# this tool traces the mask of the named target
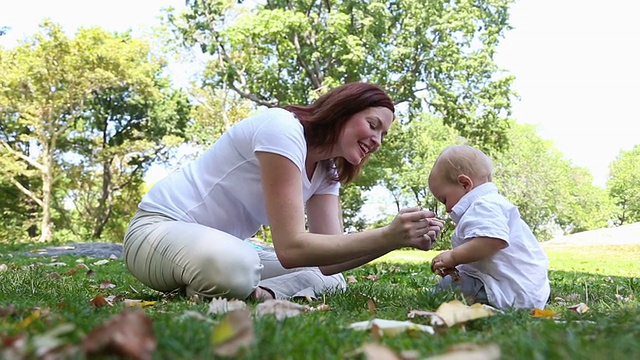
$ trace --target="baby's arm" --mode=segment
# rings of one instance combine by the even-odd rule
[[[465,264],[480,260],[490,256],[507,247],[507,243],[503,240],[495,238],[481,237],[472,239],[450,251],[443,252],[435,257],[432,262],[432,270],[436,271],[440,269],[450,269],[460,264]]]

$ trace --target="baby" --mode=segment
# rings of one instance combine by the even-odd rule
[[[431,269],[442,277],[435,290],[457,289],[477,302],[491,305],[500,308],[544,308],[550,294],[548,275],[548,258],[527,224],[521,218],[517,207],[500,194],[492,181],[493,171],[492,163],[488,156],[478,149],[464,145],[455,145],[442,150],[429,175],[429,188],[434,197],[446,206],[446,210],[456,226],[451,240],[453,250],[442,252],[432,260]]]

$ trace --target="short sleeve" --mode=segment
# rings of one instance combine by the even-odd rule
[[[464,216],[464,222],[460,224],[462,233],[465,239],[480,237],[487,237],[501,239],[509,243],[509,225],[508,218],[501,207],[497,204],[493,203],[488,203],[480,201],[471,205]]]
[[[252,143],[254,152],[267,152],[281,155],[289,159],[298,167],[301,172],[304,172],[304,166],[306,155],[306,142],[302,125],[293,114],[283,109],[269,109],[264,112],[264,123],[259,126],[252,139]]]

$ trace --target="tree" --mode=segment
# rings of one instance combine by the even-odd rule
[[[133,180],[157,153],[158,145],[168,135],[180,134],[186,123],[188,112],[185,96],[168,90],[168,82],[158,77],[163,63],[149,55],[149,50],[142,42],[131,39],[128,35],[109,34],[99,29],[81,29],[75,38],[69,39],[57,25],[44,21],[41,33],[14,49],[1,52],[0,65],[4,70],[0,75],[0,146],[4,156],[13,163],[4,177],[39,206],[41,216],[40,241],[50,240],[53,232],[52,217],[55,203],[59,208],[69,193],[55,187],[62,184],[75,185],[75,189],[81,189],[86,180],[96,175],[102,179],[97,191],[100,195],[94,212],[86,212],[95,221],[94,234],[98,235],[108,219],[113,192],[128,183],[122,176],[115,183],[114,166],[120,168],[118,176],[127,172]],[[95,184],[84,188],[88,197],[96,193]],[[63,175],[74,175],[73,181]],[[71,199],[79,199],[78,192]],[[129,140],[145,140],[134,143]]]
[[[522,217],[540,240],[547,240],[552,236],[554,231],[560,229],[564,233],[568,233],[605,227],[611,213],[605,197],[601,190],[592,184],[593,179],[586,169],[573,167],[550,142],[542,139],[537,135],[533,126],[513,123],[508,133],[510,145],[504,152],[492,154],[495,171],[494,179],[500,191],[504,195],[518,207]]]
[[[636,145],[631,151],[621,151],[616,158],[610,165],[610,174],[607,186],[610,196],[618,207],[618,215],[615,224],[620,225],[627,224],[640,221],[640,145]]]
[[[425,2],[421,0],[389,1],[385,0],[295,1],[272,0],[252,8],[235,6],[233,1],[189,0],[189,10],[179,16],[169,15],[174,28],[188,46],[196,45],[214,58],[208,66],[204,81],[215,88],[226,87],[259,105],[306,104],[328,89],[346,82],[365,80],[379,84],[389,90],[398,103],[407,103],[411,111],[418,112],[425,105],[473,142],[501,145],[505,143],[504,132],[508,123],[504,117],[509,111],[512,77],[500,77],[499,70],[492,60],[499,39],[507,28],[509,0],[487,1]]]

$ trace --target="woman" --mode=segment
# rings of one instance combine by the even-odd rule
[[[289,106],[265,110],[234,125],[194,162],[158,182],[143,198],[124,238],[124,259],[131,273],[143,283],[159,291],[185,290],[188,296],[265,299],[312,295],[328,291],[344,289],[347,285],[340,272],[360,266],[401,246],[429,249],[443,225],[432,212],[416,208],[402,210],[386,227],[347,235],[343,234],[338,194],[341,182],[348,183],[358,175],[366,159],[379,148],[394,118],[394,105],[388,95],[377,86],[365,83],[350,83],[331,90],[309,106]],[[262,224],[270,224],[275,253],[258,249],[245,239],[254,235]]]

